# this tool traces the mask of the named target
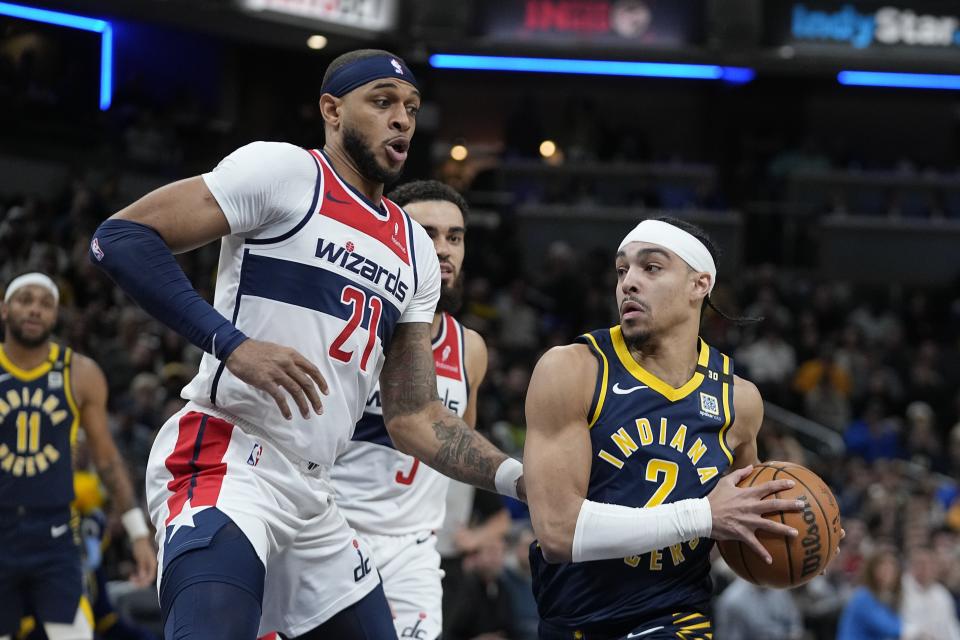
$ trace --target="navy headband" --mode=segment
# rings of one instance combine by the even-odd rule
[[[341,67],[332,73],[321,88],[321,93],[328,93],[340,98],[360,86],[377,79],[394,78],[407,82],[418,88],[416,80],[409,68],[398,58],[387,55],[378,55],[350,62]]]

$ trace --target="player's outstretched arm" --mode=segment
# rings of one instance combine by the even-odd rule
[[[249,339],[196,292],[172,255],[198,247],[228,234],[253,230],[268,224],[285,222],[275,211],[287,211],[276,203],[291,173],[296,178],[301,170],[312,181],[313,162],[306,153],[289,145],[256,142],[233,153],[210,175],[182,180],[153,191],[111,217],[98,228],[91,242],[90,260],[105,271],[140,307],[200,348],[222,361],[235,376],[272,396],[285,418],[292,418],[287,398],[288,393],[306,419],[311,408],[318,414],[322,412],[320,393],[327,393],[327,386],[318,369],[294,349]],[[229,222],[218,198],[227,203],[233,222]],[[218,197],[214,196],[207,182],[217,185]]]
[[[511,459],[444,406],[438,398],[435,366],[430,340],[430,324],[421,322],[406,322],[398,325],[390,345],[380,379],[384,420],[390,436],[399,450],[416,457],[440,473],[486,490],[524,499],[523,479],[519,477],[520,463]]]
[[[578,517],[587,494],[591,463],[591,446],[587,417],[597,371],[596,361],[583,344],[553,348],[540,359],[532,375],[526,399],[526,413],[527,431],[524,452],[524,473],[533,528],[545,558],[550,562],[570,561]]]
[[[73,365],[74,376],[72,381],[80,415],[80,423],[86,434],[91,454],[99,476],[108,491],[114,511],[120,516],[130,539],[137,571],[131,580],[139,586],[145,586],[155,579],[157,566],[156,553],[143,512],[137,505],[135,495],[125,463],[116,446],[109,431],[107,413],[107,383],[101,369],[92,359],[76,354]]]

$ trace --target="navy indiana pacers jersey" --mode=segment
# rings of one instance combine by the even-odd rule
[[[0,507],[68,507],[74,497],[72,461],[72,449],[79,423],[79,413],[71,391],[71,350],[51,342],[48,361],[31,370],[23,370],[12,363],[0,347]]]
[[[733,460],[724,437],[733,421],[733,372],[731,359],[700,340],[698,362],[693,377],[680,388],[673,388],[644,369],[631,357],[619,326],[582,335],[577,341],[587,344],[599,361],[598,379],[589,415],[592,461],[587,500],[636,507],[648,507],[708,495]],[[571,636],[623,635],[650,618],[682,611],[705,611],[712,593],[709,558],[713,540],[701,539],[622,559],[574,563],[548,564],[535,542],[531,547],[533,586],[541,618],[549,629],[571,629]]]

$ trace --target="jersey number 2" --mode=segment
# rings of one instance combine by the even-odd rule
[[[348,364],[354,356],[354,351],[346,351],[342,348],[346,342],[361,325],[365,311],[369,307],[370,314],[368,338],[361,356],[360,366],[363,371],[367,371],[369,361],[374,345],[380,320],[382,315],[383,303],[379,297],[373,295],[368,298],[365,292],[349,285],[344,287],[341,293],[341,301],[351,306],[351,314],[344,329],[333,342],[329,350],[329,354],[332,358]]]

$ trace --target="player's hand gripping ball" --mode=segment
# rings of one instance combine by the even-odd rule
[[[737,575],[757,585],[778,588],[790,588],[803,585],[824,571],[835,556],[842,533],[839,510],[836,499],[827,485],[814,473],[801,465],[776,461],[755,465],[751,474],[741,480],[738,486],[747,487],[773,480],[792,479],[796,483],[793,488],[770,495],[767,499],[775,498],[803,500],[807,506],[800,512],[773,512],[763,517],[794,527],[800,534],[793,538],[757,531],[757,537],[774,561],[769,565],[746,545],[734,540],[719,541],[718,545],[721,555]]]

